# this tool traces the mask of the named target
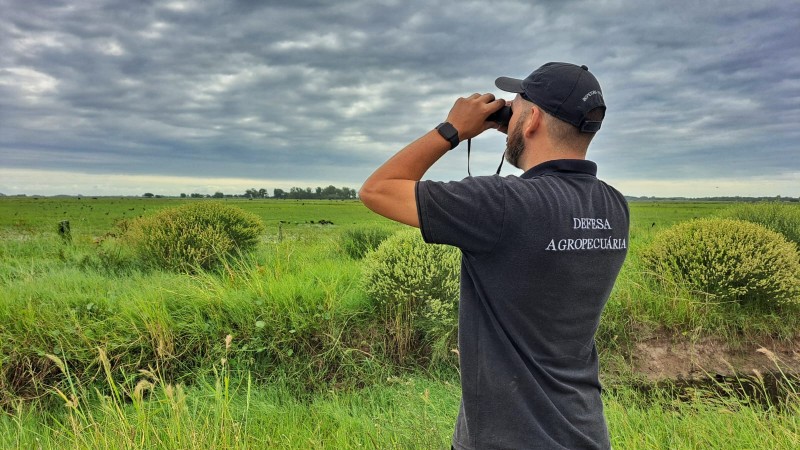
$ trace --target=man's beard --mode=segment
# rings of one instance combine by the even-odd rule
[[[525,147],[522,130],[522,123],[523,115],[517,121],[515,128],[512,134],[508,136],[505,154],[505,159],[515,167],[520,168],[519,161],[524,151]]]

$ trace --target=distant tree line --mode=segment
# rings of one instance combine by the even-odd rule
[[[190,193],[192,194],[181,193],[180,198],[248,198],[253,199],[262,198],[285,199],[327,199],[331,200],[358,199],[357,191],[351,188],[345,187],[338,188],[330,184],[328,187],[317,187],[313,189],[309,187],[304,188],[298,187],[291,187],[288,192],[279,188],[273,189],[273,195],[270,196],[268,190],[264,188],[259,189],[253,188],[248,189],[242,194],[225,194],[221,192],[216,192],[212,195],[208,194]],[[143,197],[154,197],[153,193],[145,193]]]
[[[279,188],[273,189],[273,194],[270,198],[266,189],[258,189],[252,188],[245,191],[243,197],[250,198],[298,199],[357,199],[357,190],[346,187],[338,188],[330,184],[329,186],[324,188],[320,187],[313,189],[309,187],[304,188],[298,187],[291,187],[288,192]]]
[[[226,195],[221,192],[216,192],[213,195],[209,194],[192,193],[188,195],[185,193],[181,193],[180,196],[182,198],[216,198],[235,197],[231,195]],[[149,196],[145,193],[145,197]]]

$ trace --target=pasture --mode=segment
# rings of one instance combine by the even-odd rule
[[[126,222],[168,207],[207,199],[80,198],[0,198],[0,418],[0,448],[390,448],[407,449],[448,448],[459,400],[457,356],[433,358],[426,349],[400,360],[386,344],[389,333],[361,285],[363,262],[344,251],[348,230],[366,227],[404,230],[371,212],[356,201],[264,200],[222,199],[260,217],[267,229],[255,251],[216,270],[184,274],[143,267],[128,255],[119,238]],[[796,356],[800,350],[800,309],[795,303],[768,310],[712,302],[683,286],[655,277],[644,268],[637,254],[659,231],[686,220],[720,214],[733,205],[726,203],[631,202],[631,250],[605,311],[597,337],[608,422],[614,448],[797,448],[800,444],[800,403]],[[702,380],[687,387],[663,382],[686,375]],[[72,239],[59,237],[56,226],[69,219]]]

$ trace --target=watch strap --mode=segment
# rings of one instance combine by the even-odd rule
[[[453,125],[448,122],[443,122],[435,128],[442,137],[450,142],[450,148],[451,150],[457,146],[460,142],[457,129]]]

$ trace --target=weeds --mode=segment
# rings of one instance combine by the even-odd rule
[[[392,235],[393,231],[386,227],[363,227],[363,226],[346,230],[342,235],[342,245],[343,249],[347,255],[354,259],[362,259],[368,252],[377,248],[381,243]]]
[[[279,383],[255,389],[249,374],[236,374],[224,358],[218,361],[213,377],[197,380],[192,387],[168,382],[155,372],[141,372],[137,382],[118,383],[116,374],[106,375],[104,388],[92,390],[73,379],[65,390],[53,389],[52,394],[60,400],[59,408],[45,413],[19,403],[10,415],[0,416],[0,448],[227,449],[266,448],[396,448],[445,448],[449,442],[460,396],[457,381],[444,379],[393,376],[376,385],[357,390],[326,391],[306,399],[298,399],[289,388]],[[771,390],[767,375],[759,373],[757,378],[714,381],[680,389],[663,385],[644,391],[621,385],[604,392],[605,409],[613,446],[626,448],[683,449],[706,448],[762,448],[795,449],[800,437],[800,405],[798,380],[782,379],[782,396],[773,401],[751,389]],[[236,345],[230,334],[216,345],[224,355]],[[71,377],[68,362],[52,357],[67,378]],[[110,369],[103,352],[98,349],[98,364]],[[739,388],[753,381],[754,388]]]

